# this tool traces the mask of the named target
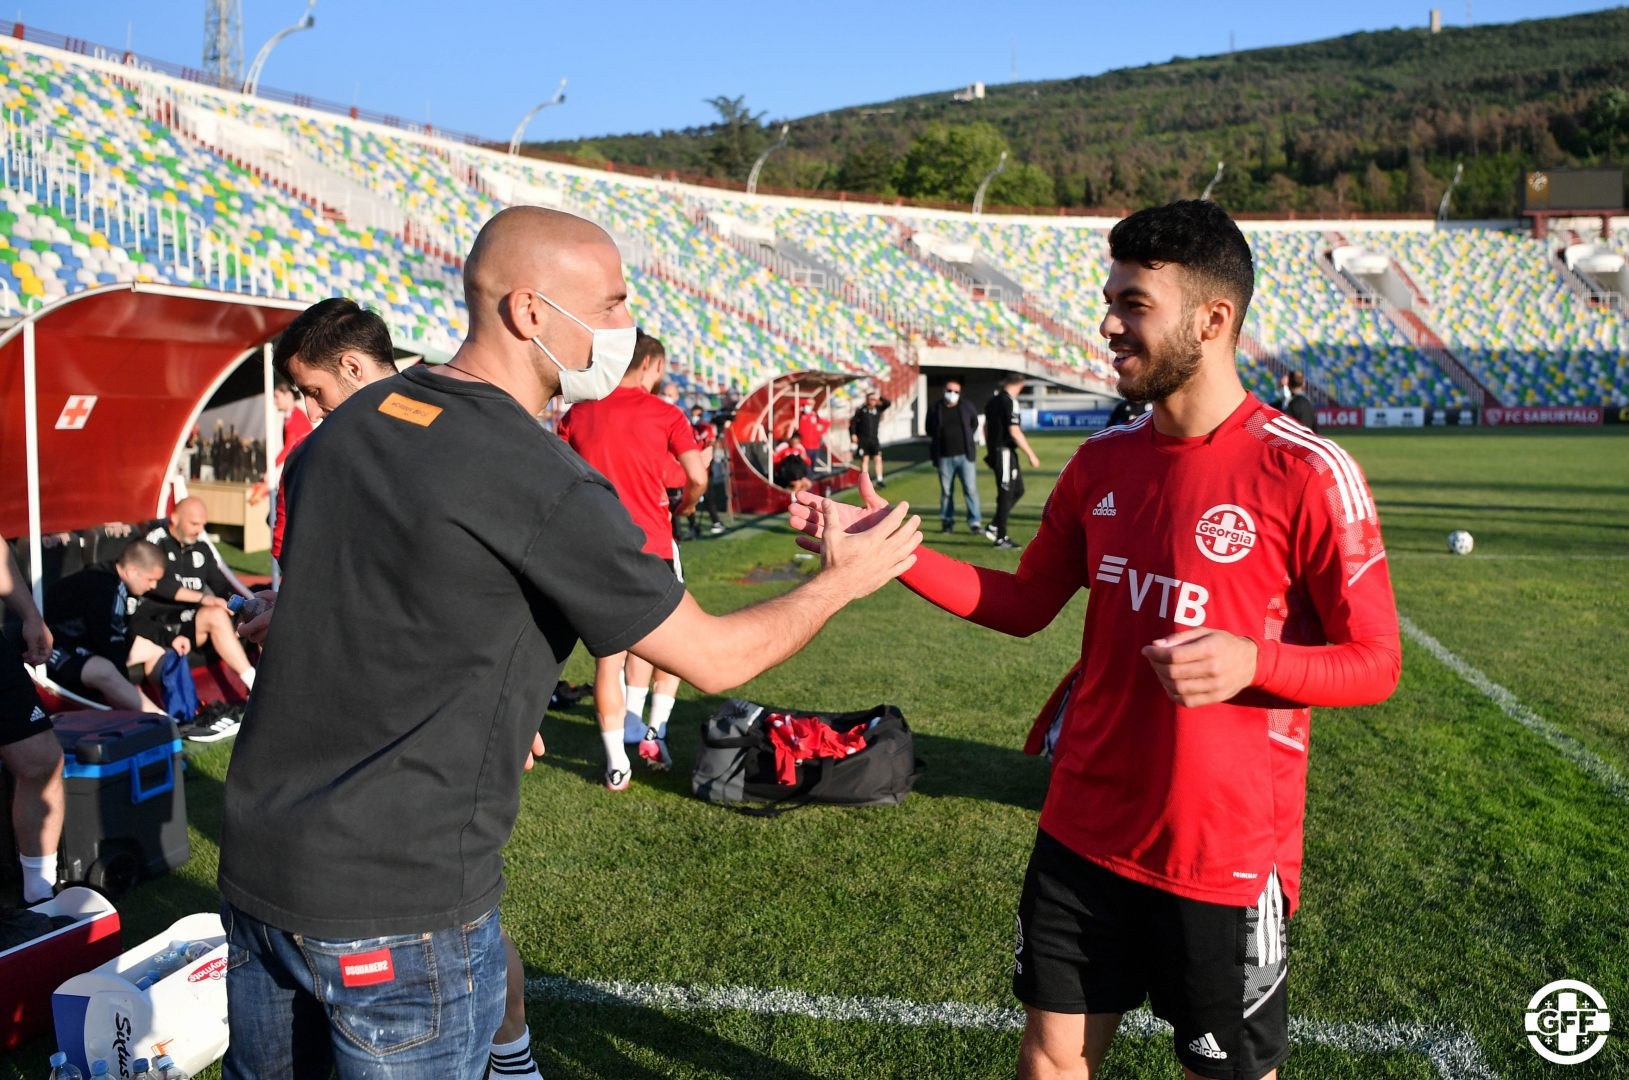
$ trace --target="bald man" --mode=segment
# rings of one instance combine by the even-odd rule
[[[188,644],[182,648],[209,646],[221,660],[251,690],[257,676],[232,625],[226,599],[234,594],[249,597],[252,593],[236,578],[207,535],[207,511],[202,499],[191,497],[179,501],[167,521],[153,523],[143,538],[158,547],[166,558],[167,573],[140,601],[129,621],[136,638],[131,650],[149,668],[180,638]],[[221,725],[221,738],[236,731],[235,721]]]
[[[235,964],[228,985],[231,1032],[225,1076],[479,1076],[504,1009],[505,961],[496,912],[504,886],[500,853],[518,814],[520,772],[544,749],[536,728],[564,662],[580,640],[597,657],[627,650],[711,693],[720,693],[793,656],[836,611],[912,566],[921,523],[901,507],[825,545],[820,571],[785,595],[722,617],[705,613],[660,559],[643,551],[644,539],[607,482],[535,419],[554,397],[598,401],[618,385],[632,357],[634,330],[617,248],[598,226],[556,211],[521,206],[498,213],[480,232],[464,266],[470,333],[450,362],[362,388],[306,441],[284,475],[292,531],[283,550],[287,576],[225,792],[219,883]]]

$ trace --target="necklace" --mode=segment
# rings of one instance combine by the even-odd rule
[[[441,366],[447,369],[457,371],[468,376],[479,380],[502,390],[497,384],[479,374],[457,366],[449,362]]]

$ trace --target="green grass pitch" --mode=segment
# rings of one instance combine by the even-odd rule
[[[1017,1032],[713,1009],[665,1009],[565,1000],[548,990],[565,979],[793,990],[812,995],[1012,1008],[1008,985],[1015,900],[1046,782],[1044,763],[1018,752],[1030,719],[1076,653],[1086,597],[1077,597],[1048,631],[1022,642],[967,626],[892,585],[840,614],[800,656],[739,691],[754,700],[832,710],[896,702],[914,725],[928,772],[904,807],[872,810],[808,809],[770,821],[697,802],[687,790],[698,723],[717,703],[686,689],[674,716],[675,772],[639,774],[626,794],[601,788],[602,753],[588,703],[543,721],[549,754],[522,782],[522,813],[509,848],[504,920],[538,986],[528,1014],[545,1077],[1004,1077],[1012,1074]],[[1290,930],[1290,1005],[1300,1036],[1284,1075],[1299,1078],[1440,1077],[1426,1043],[1458,1037],[1499,1077],[1629,1075],[1629,806],[1414,642],[1407,641],[1400,689],[1380,707],[1315,711],[1303,905]],[[1623,776],[1629,768],[1629,432],[1446,430],[1338,435],[1367,471],[1382,518],[1400,612]],[[127,941],[139,941],[185,913],[213,909],[220,798],[231,744],[189,748],[193,859],[181,872],[140,886],[121,903]],[[788,586],[740,582],[754,567],[808,569],[783,526],[769,520],[684,548],[689,586],[710,611],[732,610]],[[1571,1070],[1545,1063],[1527,1047],[1522,1014],[1533,991],[1559,977],[1590,982],[1613,1008],[1614,1030],[1602,1054]],[[925,512],[929,543],[962,557],[1010,568],[1018,559],[964,533],[937,534],[936,480],[922,466],[897,474],[885,493]],[[1103,1071],[1106,1077],[1179,1077],[1168,1035],[1119,1038]],[[1035,439],[1042,462],[1012,529],[1021,540],[1033,535],[1045,493],[1079,438],[1049,434]],[[44,1041],[0,1060],[0,1076],[44,1080]],[[1361,1049],[1364,1036],[1403,1029],[1429,1033],[1387,1053]],[[1456,527],[1476,534],[1472,557],[1449,556],[1444,537]],[[592,678],[581,650],[566,671],[574,682]],[[987,509],[994,501],[987,470],[980,471]]]

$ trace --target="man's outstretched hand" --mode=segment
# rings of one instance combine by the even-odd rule
[[[793,529],[806,535],[797,538],[797,544],[819,555],[824,550],[821,541],[827,525],[827,506],[831,507],[832,519],[837,527],[849,532],[859,532],[867,530],[886,518],[891,504],[877,493],[868,474],[862,472],[859,487],[864,506],[855,506],[837,502],[807,491],[796,493],[789,509],[789,521]]]
[[[908,570],[916,562],[915,549],[921,544],[920,516],[910,515],[908,502],[892,506],[877,495],[868,479],[862,476],[861,493],[867,505],[856,508],[806,491],[797,493],[788,514],[792,526],[804,535],[797,537],[798,545],[821,556],[823,574],[834,574],[847,583],[847,594],[852,598],[866,595]]]

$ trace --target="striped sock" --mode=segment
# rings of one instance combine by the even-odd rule
[[[515,1041],[501,1044],[494,1041],[490,1049],[488,1079],[500,1078],[519,1080],[541,1080],[541,1074],[532,1054],[529,1026]]]

